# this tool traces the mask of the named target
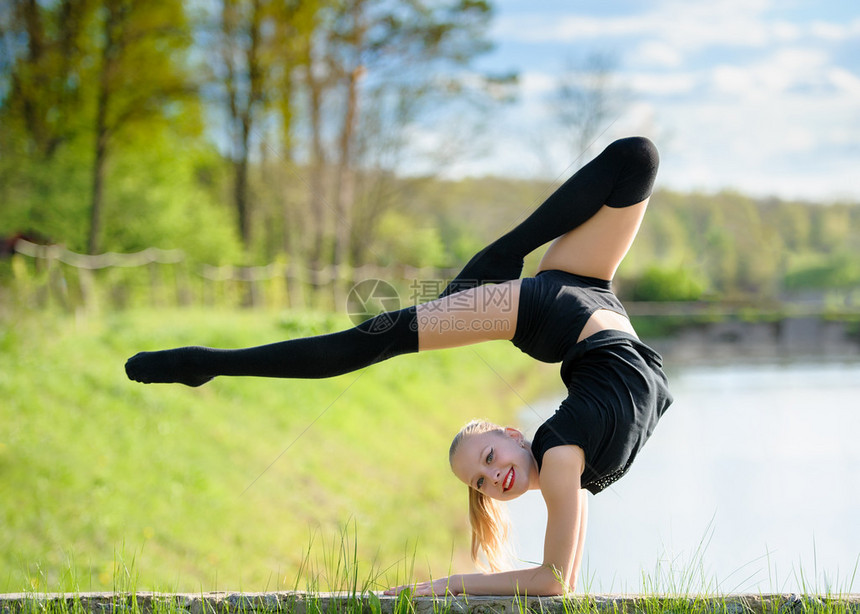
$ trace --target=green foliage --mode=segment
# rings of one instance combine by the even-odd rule
[[[826,278],[825,285],[841,280],[850,284],[851,277],[849,260],[857,261],[860,254],[860,206],[845,204],[828,205],[767,199],[758,201],[732,191],[710,195],[697,193],[686,194],[658,190],[652,198],[648,213],[635,243],[618,273],[621,278],[635,281],[654,265],[669,270],[689,270],[694,286],[700,285],[710,298],[772,300],[786,290],[800,289],[802,284],[811,282],[814,272],[804,282],[800,272],[810,266],[820,266],[825,261],[842,270],[840,274]]]
[[[90,190],[90,178],[86,165],[81,165],[81,160],[87,157],[86,143],[81,139],[66,143],[48,160],[33,159],[26,155],[27,144],[18,131],[8,126],[0,125],[0,234],[10,234],[17,231],[36,231],[54,241],[68,245],[72,249],[83,250],[88,228],[87,198]]]
[[[704,284],[686,268],[664,268],[657,266],[651,266],[638,278],[629,294],[631,299],[635,301],[693,301],[698,300],[702,297],[704,290]]]
[[[15,12],[3,42],[13,51],[0,90],[7,95],[0,106],[0,233],[33,230],[78,252],[96,245],[102,250],[132,251],[151,246],[184,247],[192,257],[218,263],[239,255],[228,217],[220,211],[220,191],[207,188],[194,169],[214,153],[211,145],[203,145],[201,108],[191,95],[195,85],[186,62],[191,30],[179,0],[133,1],[121,3],[28,3]],[[97,175],[103,176],[104,191],[95,189]],[[100,211],[101,225],[93,222],[93,209]]]
[[[791,290],[810,289],[829,289],[854,288],[860,285],[860,262],[855,254],[843,252],[838,252],[831,255],[819,255],[800,260],[785,276],[785,282],[786,288]]]
[[[217,187],[221,182],[216,178],[214,188],[207,187],[200,179],[200,173],[208,169],[217,173],[222,166],[221,160],[205,148],[184,142],[168,132],[149,134],[147,147],[137,146],[117,156],[110,170],[111,181],[106,194],[107,199],[106,226],[112,230],[104,243],[105,249],[115,251],[135,251],[155,246],[165,249],[183,249],[193,261],[216,265],[240,262],[242,251],[232,220],[231,212],[218,201]]]
[[[242,253],[227,209],[218,202],[219,179],[216,174],[223,164],[217,156],[169,131],[153,126],[148,135],[130,139],[128,148],[117,152],[108,168],[105,196],[105,225],[109,231],[102,244],[106,251],[131,252],[151,247],[182,248],[192,260],[214,264],[239,261]],[[75,142],[60,148],[52,160],[29,164],[24,158],[8,162],[0,171],[0,175],[8,179],[0,190],[0,235],[32,229],[75,251],[85,252],[89,228],[89,179],[86,167],[79,164],[85,148]]]
[[[393,210],[385,214],[379,226],[379,240],[375,251],[382,259],[381,264],[390,266],[400,264],[421,267],[436,267],[443,266],[446,262],[445,247],[437,229],[431,226],[419,226],[417,220],[411,219],[399,211]]]

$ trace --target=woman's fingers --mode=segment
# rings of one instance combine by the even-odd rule
[[[402,592],[409,590],[412,596],[441,596],[449,594],[448,579],[444,578],[436,581],[428,581],[417,583],[413,585],[405,585],[392,588],[384,591],[384,595],[398,595]]]

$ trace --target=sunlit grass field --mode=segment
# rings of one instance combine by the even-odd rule
[[[324,555],[326,542],[339,548],[347,526],[356,562],[382,571],[360,575],[386,578],[387,569],[401,582],[411,567],[418,579],[469,570],[465,488],[449,472],[446,456],[450,438],[464,422],[478,415],[507,423],[522,403],[561,386],[554,366],[541,366],[505,342],[397,358],[339,378],[306,381],[251,378],[219,378],[196,390],[179,385],[141,385],[126,380],[123,362],[136,351],[195,344],[237,348],[350,327],[347,317],[327,314],[236,311],[147,310],[78,318],[34,313],[4,322],[0,332],[0,592],[55,590],[109,590],[115,587],[118,561],[134,569],[136,590],[197,591],[291,589],[315,555]],[[331,588],[319,576],[297,587]]]

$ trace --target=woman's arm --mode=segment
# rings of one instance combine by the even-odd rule
[[[543,563],[539,566],[518,570],[485,574],[458,574],[412,586],[399,587],[386,592],[395,593],[407,588],[412,588],[415,595],[471,594],[476,595],[557,595],[574,590],[584,540],[585,496],[580,487],[580,478],[584,465],[584,454],[578,446],[567,445],[552,448],[545,453],[540,477],[541,490],[547,505],[547,525],[545,539]]]

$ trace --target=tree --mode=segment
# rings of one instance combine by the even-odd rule
[[[322,261],[326,232],[326,204],[324,175],[326,166],[326,153],[323,137],[323,104],[326,92],[331,84],[327,74],[320,70],[321,62],[315,56],[316,46],[311,44],[306,47],[306,61],[303,67],[303,83],[308,101],[308,120],[310,132],[309,161],[308,167],[309,173],[308,207],[311,213],[313,221],[308,263],[312,272],[312,284],[319,286],[318,272],[322,266]]]
[[[347,264],[370,245],[385,207],[379,196],[393,193],[378,185],[392,178],[398,156],[372,160],[372,154],[388,148],[402,147],[403,130],[420,114],[422,106],[445,95],[463,93],[466,74],[458,70],[467,66],[474,57],[491,47],[484,34],[492,13],[490,2],[479,0],[457,0],[445,2],[378,0],[338,0],[323,9],[307,74],[310,116],[312,125],[312,185],[319,185],[323,161],[328,159],[334,166],[334,193],[329,201],[313,194],[315,208],[331,201],[335,226],[332,234],[331,261],[336,267]],[[331,117],[337,117],[335,126],[326,125],[321,108],[333,109]],[[468,75],[476,81],[490,82],[486,75]],[[325,135],[335,135],[325,152]],[[315,218],[320,222],[324,215],[318,211]]]
[[[572,64],[559,78],[552,102],[557,122],[561,129],[575,156],[579,156],[589,148],[605,129],[609,127],[616,117],[625,101],[628,93],[614,81],[618,62],[612,54],[597,52],[588,55],[580,65]]]
[[[90,254],[99,251],[102,231],[105,175],[115,138],[120,131],[165,120],[176,112],[172,105],[190,94],[184,61],[190,38],[181,0],[63,0],[56,2],[14,0],[3,28],[4,48],[9,50],[7,104],[0,113],[4,131],[18,131],[23,134],[24,145],[18,149],[27,159],[16,167],[20,170],[28,164],[31,172],[41,164],[53,164],[64,146],[74,146],[75,173],[89,165],[88,227],[85,244]],[[43,189],[48,192],[65,187],[49,176]],[[36,202],[36,217],[49,218],[45,202]],[[78,196],[68,193],[66,201]],[[85,152],[83,141],[90,140]]]
[[[85,59],[89,52],[86,33],[93,14],[92,2],[68,0],[47,4],[30,0],[12,0],[0,4],[0,211],[9,231],[29,228],[54,239],[81,234],[84,223],[75,218],[59,222],[57,212],[64,214],[77,210],[79,199],[88,188],[81,185],[80,150],[77,156],[70,156],[67,151],[88,134],[87,93],[88,76]],[[65,183],[66,198],[60,203],[54,201],[57,183]],[[77,244],[82,248],[86,243],[81,239]]]
[[[52,158],[60,145],[69,140],[80,127],[75,119],[82,96],[85,51],[82,39],[86,25],[93,15],[93,2],[64,0],[47,9],[34,0],[10,0],[0,21],[0,33],[5,61],[0,65],[8,82],[7,95],[3,97],[4,114],[7,120],[16,117],[21,120],[35,155],[47,160]]]
[[[233,199],[239,231],[246,248],[251,246],[253,237],[251,203],[249,197],[249,178],[250,158],[259,126],[273,109],[279,110],[284,154],[290,156],[292,147],[293,86],[296,70],[305,58],[306,41],[311,32],[318,3],[298,0],[222,0],[217,17],[218,29],[210,56],[217,86],[222,93],[227,113],[230,158],[233,168]]]
[[[248,171],[251,131],[260,113],[266,90],[264,83],[266,71],[261,54],[263,10],[261,0],[242,2],[235,0],[223,0],[220,17],[221,35],[219,50],[224,71],[223,82],[226,91],[229,114],[230,156],[232,160],[234,176],[233,195],[240,235],[247,248],[251,240],[250,214],[248,207]]]
[[[94,140],[94,154],[88,247],[89,253],[96,253],[99,248],[103,202],[104,174],[112,138],[127,125],[150,122],[169,113],[170,102],[187,96],[190,92],[188,76],[178,56],[185,52],[191,40],[181,0],[101,0],[96,14],[101,15],[100,40],[96,39],[98,62]]]

